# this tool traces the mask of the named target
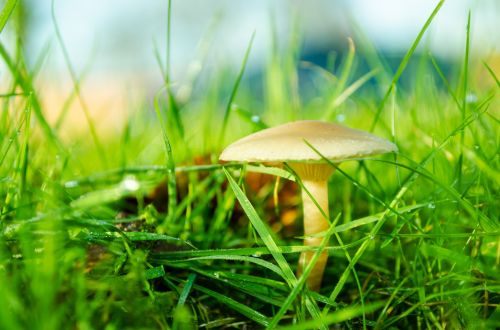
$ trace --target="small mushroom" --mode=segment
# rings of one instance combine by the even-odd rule
[[[398,151],[395,144],[366,132],[327,122],[306,120],[293,122],[260,131],[245,137],[229,145],[220,155],[220,161],[230,161],[275,164],[287,163],[296,173],[304,187],[302,191],[305,246],[318,246],[323,238],[313,236],[327,230],[329,226],[329,222],[322,213],[329,215],[328,204],[328,192],[327,181],[335,169],[323,159],[325,158],[336,163],[350,159],[358,159],[377,154]],[[321,285],[324,270],[329,254],[324,250],[311,272],[306,282],[309,289],[318,291]],[[314,250],[302,253],[300,257],[298,271],[299,276],[314,254]],[[310,196],[312,196],[322,210],[319,210]]]

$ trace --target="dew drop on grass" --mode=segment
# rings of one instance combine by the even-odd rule
[[[428,204],[428,208],[431,209],[435,209],[436,207],[436,205],[432,202]]]
[[[140,188],[140,184],[136,179],[136,178],[132,176],[128,176],[124,178],[124,179],[120,184],[123,189],[127,191],[133,192],[138,190]]]
[[[251,121],[254,123],[259,123],[261,121],[259,116],[255,115],[254,114],[251,118]]]
[[[469,94],[467,94],[466,98],[466,102],[470,104],[471,103],[476,103],[478,99],[476,95],[471,93]]]
[[[336,117],[337,122],[344,122],[346,118],[347,117],[343,114],[337,114]]]
[[[64,187],[67,188],[74,188],[78,186],[79,185],[77,181],[67,181],[66,183],[65,181]]]
[[[262,253],[261,252],[257,252],[253,254],[252,255],[252,256],[258,258],[262,256]]]

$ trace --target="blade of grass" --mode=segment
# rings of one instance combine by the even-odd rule
[[[72,90],[66,98],[63,104],[55,122],[54,127],[55,131],[59,131],[63,125],[71,109],[71,106],[76,98],[77,100],[79,94],[79,90],[75,89],[75,86],[82,86],[86,76],[90,70],[90,64],[93,62],[89,59],[86,64],[82,71],[77,79],[77,83],[72,85]]]
[[[7,0],[1,12],[0,13],[0,35],[3,30],[10,17],[16,6],[18,2],[18,0]]]
[[[271,254],[271,253],[267,247],[255,247],[251,248],[244,248],[222,249],[207,249],[201,250],[179,251],[160,252],[154,253],[151,256],[152,261],[159,262],[163,259],[170,260],[174,260],[178,258],[187,258],[194,257],[215,256],[227,255],[240,256],[259,256]],[[279,246],[279,251],[284,254],[291,254],[289,253],[297,254],[306,251],[311,251],[315,249],[315,247],[301,246]],[[358,241],[344,246],[343,248],[335,246],[329,246],[324,249],[328,251],[339,250],[348,247],[353,247],[361,243]]]
[[[432,63],[434,67],[441,79],[447,89],[448,92],[452,97],[458,108],[462,111],[461,108],[462,106],[459,101],[456,95],[453,91],[449,83],[441,69],[435,59],[432,55],[429,55]]]
[[[396,294],[402,289],[404,284],[407,282],[408,278],[406,276],[398,285],[391,294],[388,300],[385,302],[383,310],[380,312],[378,317],[376,321],[376,324],[375,328],[379,329],[383,327],[383,322],[385,317],[389,314],[388,310],[390,305],[394,300],[396,298]]]
[[[373,131],[378,121],[385,104],[389,98],[391,94],[393,89],[404,71],[407,65],[415,50],[419,44],[424,34],[427,30],[434,18],[437,14],[442,6],[446,0],[441,0],[436,6],[431,14],[428,18],[418,34],[414,42],[405,55],[394,75],[389,87],[384,96],[379,106],[376,111],[375,115],[370,128],[370,131]]]
[[[492,77],[493,78],[497,85],[497,87],[500,87],[500,82],[498,78],[492,69],[487,63],[483,61],[483,65],[485,66],[489,73]]]
[[[193,288],[206,294],[216,299],[222,303],[226,306],[238,312],[259,324],[263,326],[267,327],[269,323],[269,318],[257,311],[251,308],[244,304],[238,302],[224,295],[209,289],[197,284],[193,284]]]
[[[269,127],[265,122],[263,122],[261,117],[257,115],[255,115],[248,110],[243,108],[238,105],[233,103],[232,107],[232,111],[233,111],[240,115],[243,119],[249,123],[251,123],[256,129],[260,130],[265,129]]]
[[[55,1],[57,0],[52,0],[51,5],[51,15],[55,33],[58,42],[61,49],[66,66],[71,78],[73,85],[73,87],[77,95],[86,120],[89,130],[90,134],[98,152],[98,155],[104,167],[108,166],[107,165],[107,160],[106,153],[98,135],[87,104],[82,95],[77,75],[71,63],[69,54],[61,34],[59,26],[56,18],[55,7]]]
[[[21,88],[24,95],[31,95],[33,112],[41,128],[49,143],[56,148],[57,151],[63,155],[68,154],[57,135],[48,123],[42,111],[42,107],[32,83],[32,78],[25,67],[19,67],[9,54],[3,44],[0,42],[0,56],[3,58],[4,62],[13,76],[16,82]]]
[[[336,311],[325,316],[321,320],[315,319],[311,320],[292,325],[279,327],[276,329],[285,330],[298,330],[317,329],[322,323],[328,325],[337,325],[342,322],[350,320],[364,313],[371,313],[375,311],[384,306],[384,302],[382,301],[365,305],[364,307],[360,306],[350,306]]]
[[[355,55],[356,49],[352,38],[348,37],[348,51],[346,59],[345,59],[341,69],[341,75],[340,75],[336,89],[334,94],[339,96],[344,89],[351,73]]]
[[[200,269],[192,269],[196,272],[212,280],[221,282],[224,285],[230,285],[235,290],[237,290],[247,295],[267,304],[280,307],[283,302],[281,295],[282,292],[286,291],[286,285],[280,282],[270,279],[265,274],[264,277],[247,275],[241,273],[233,273],[232,270],[224,271],[219,268],[213,270],[207,271]]]
[[[350,270],[351,270],[361,257],[364,252],[372,242],[372,240],[366,240],[361,244],[348,266],[342,274],[337,284],[331,294],[329,298],[335,301],[338,295],[347,281]],[[431,151],[416,167],[422,170],[436,154],[438,150],[441,150],[452,138],[454,136],[469,125],[478,118],[477,115],[471,115],[448,135],[442,142],[433,149]],[[392,209],[396,206],[402,198],[409,190],[412,185],[421,174],[417,172],[413,172],[404,180],[402,185],[389,205]],[[368,237],[375,237],[385,222],[386,218],[391,211],[390,208],[386,208],[370,232]],[[328,313],[329,308],[328,306],[323,309],[323,316]]]
[[[242,78],[246,67],[249,56],[253,43],[255,35],[255,30],[251,37],[244,56],[239,72],[235,81],[228,101],[226,107],[224,111],[221,130],[219,138],[219,148],[223,145],[228,121],[229,119],[230,111],[237,93]]]
[[[28,161],[29,157],[29,145],[31,133],[31,112],[32,106],[31,97],[27,97],[27,103],[25,112],[25,118],[24,139],[21,148],[21,152],[19,155],[19,170],[21,174],[19,182],[19,198],[21,198],[24,193],[26,185],[28,167],[29,163]]]
[[[279,310],[274,316],[269,324],[268,328],[272,329],[277,326],[279,322],[285,313],[291,306],[291,305],[296,298],[302,288],[310,273],[314,267],[321,254],[328,243],[331,235],[335,233],[335,225],[340,218],[340,213],[334,220],[330,226],[313,256],[304,270],[297,283],[287,297]],[[320,327],[324,327],[323,325]]]
[[[179,307],[184,305],[191,291],[193,285],[196,278],[196,274],[194,273],[190,273],[192,274],[189,274],[179,298],[177,306]]]
[[[285,280],[290,286],[294,286],[296,284],[297,280],[290,267],[273,239],[268,229],[255,210],[248,199],[238,185],[229,172],[223,167],[222,169],[228,180],[231,188],[234,192],[241,206],[244,210],[250,221],[262,240],[273,256],[282,272]]]
[[[90,242],[101,241],[111,241],[118,240],[124,237],[128,240],[132,242],[151,241],[163,241],[175,243],[182,243],[192,248],[194,247],[188,242],[182,240],[178,238],[162,234],[146,232],[125,232],[121,233],[116,231],[113,232],[104,232],[92,232],[78,235],[83,240]]]
[[[364,75],[358,79],[348,87],[344,89],[344,91],[334,98],[329,107],[323,116],[323,120],[333,120],[333,116],[335,109],[343,103],[353,94],[369,80],[377,74],[378,70],[374,69]]]
[[[165,82],[168,86],[170,83],[171,61],[170,57],[171,53],[170,54],[171,46],[171,18],[172,6],[172,2],[171,0],[167,0],[167,11],[166,32],[166,40],[165,59],[166,63],[165,64],[165,70],[164,72]]]
[[[356,180],[352,177],[348,175],[345,171],[341,170],[338,166],[328,159],[323,155],[312,145],[307,141],[305,139],[304,142],[326,162],[350,180],[354,185],[362,190],[369,195],[372,199],[376,201],[391,211],[398,216],[404,219],[405,219],[403,215],[399,213],[398,212],[396,208],[392,207],[380,199],[372,193],[371,194],[370,190],[362,185]]]
[[[465,121],[467,114],[468,81],[469,65],[470,41],[470,31],[471,17],[471,13],[469,10],[466,31],[466,35],[465,50],[463,68],[462,103],[461,109],[462,115],[462,121]],[[458,157],[457,166],[457,186],[460,191],[462,186],[463,168],[463,151],[462,149]],[[460,134],[460,145],[461,149],[464,145],[465,137],[465,129]]]
[[[496,265],[486,265],[476,258],[471,257],[462,253],[432,244],[425,243],[420,246],[420,250],[424,256],[431,257],[446,260],[454,264],[457,264],[466,269],[470,269],[473,268],[478,270],[485,275],[493,277],[500,278],[498,273],[496,270]]]
[[[253,257],[244,256],[236,255],[214,255],[212,256],[207,256],[195,257],[178,260],[165,261],[167,264],[172,263],[183,263],[192,261],[215,260],[227,260],[247,262],[255,264],[265,268],[277,274],[281,277],[285,276],[284,275],[281,269],[275,265],[269,262],[259,258]]]
[[[292,288],[297,285],[297,280],[288,263],[284,258],[267,227],[260,218],[251,203],[227,170],[223,167],[222,169],[227,178],[234,193],[245,213],[262,240],[278,264],[283,273],[283,277],[287,283]],[[308,310],[314,318],[320,317],[317,306],[307,297],[306,303]]]
[[[23,125],[27,125],[25,121],[27,117],[22,115],[17,126],[17,128],[10,133],[8,131],[4,132],[3,131],[3,135],[8,136],[10,137],[3,140],[8,142],[7,143],[5,147],[5,148],[0,155],[0,166],[2,165],[6,158],[10,149],[16,143],[16,139],[18,135],[18,132],[22,130]]]
[[[171,115],[174,123],[173,127],[177,130],[182,140],[184,139],[185,135],[185,130],[180,113],[180,108],[172,89],[171,68],[170,54],[171,42],[171,11],[172,1],[169,0],[167,3],[167,19],[166,44],[165,57],[166,55],[165,63],[165,67],[162,63],[160,52],[156,44],[155,43],[154,50],[155,57],[159,67],[162,74],[162,78],[164,82],[164,86],[167,92],[168,110],[167,115]]]
[[[17,180],[17,187],[12,187],[12,189],[7,189],[3,205],[2,204],[0,218],[3,219],[3,215],[7,213],[11,209],[15,209],[20,207],[22,197],[25,191],[28,167],[28,162],[29,146],[31,131],[31,107],[32,103],[29,95],[26,100],[26,110],[22,112],[20,120],[19,130],[16,130],[13,134],[17,138],[18,133],[22,132],[21,128],[24,123],[24,133],[23,140],[17,150],[17,155],[13,170],[12,181],[14,184]],[[11,142],[8,143],[8,149],[12,144],[18,142],[13,137]],[[3,162],[4,156],[0,162]]]
[[[385,57],[381,54],[365,32],[360,24],[356,20],[354,15],[348,10],[346,14],[353,30],[359,52],[363,55],[362,58],[366,60],[369,68],[372,70],[379,70],[380,74],[377,74],[374,78],[376,82],[377,93],[385,93],[384,89],[389,85],[392,75],[392,71]]]
[[[164,144],[166,151],[167,184],[168,194],[168,207],[167,215],[163,224],[159,226],[160,231],[164,231],[174,235],[178,233],[183,228],[182,224],[176,222],[175,214],[177,205],[177,190],[175,162],[173,158],[173,154],[170,141],[167,132],[167,128],[165,120],[161,113],[159,102],[159,97],[161,90],[155,95],[154,105],[157,117],[160,123]],[[169,231],[166,231],[168,227]]]
[[[167,166],[161,165],[141,165],[137,166],[131,166],[124,168],[117,168],[100,172],[95,172],[88,176],[74,179],[67,181],[62,184],[67,188],[75,188],[85,184],[95,184],[110,180],[110,177],[117,176],[116,180],[121,180],[124,174],[144,174],[157,173],[162,174],[167,170]],[[176,166],[175,169],[176,173],[200,172],[205,171],[211,172],[220,170],[223,166],[227,168],[237,167],[241,167],[241,164],[234,163],[232,164],[223,164],[225,165],[217,164],[202,165],[180,166]],[[289,172],[280,168],[257,165],[247,165],[246,167],[248,171],[273,175],[274,176],[278,176],[295,182],[294,176]]]

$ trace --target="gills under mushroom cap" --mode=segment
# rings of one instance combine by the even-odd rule
[[[234,142],[225,149],[220,156],[220,161],[261,162],[318,162],[322,160],[321,156],[310,147],[305,141],[312,145],[322,155],[332,161],[339,162],[347,159],[360,158],[372,155],[398,151],[395,144],[366,132],[327,122],[306,120],[293,122],[260,131]]]

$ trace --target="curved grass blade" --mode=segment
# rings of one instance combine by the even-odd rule
[[[236,290],[259,300],[267,304],[280,307],[283,303],[283,299],[281,299],[281,292],[286,291],[286,286],[281,282],[262,277],[246,275],[240,273],[236,274],[229,271],[206,271],[199,269],[191,269],[198,273],[211,279],[222,282],[225,285],[229,285]],[[272,288],[281,291],[278,293],[273,294]]]
[[[405,55],[396,72],[376,112],[372,123],[369,131],[373,131],[378,121],[382,111],[397,82],[401,76],[405,69],[407,65],[415,50],[419,44],[424,34],[439,11],[443,4],[444,4],[445,0],[441,0],[437,5],[423,26],[412,45]]]
[[[223,167],[222,169],[228,180],[232,189],[234,192],[240,204],[257,232],[262,240],[273,256],[282,272],[284,280],[291,286],[296,284],[297,280],[289,265],[286,261],[264,222],[260,218],[248,199],[227,170]]]
[[[408,176],[389,204],[390,207],[386,208],[379,218],[367,237],[374,237],[380,230],[385,222],[387,217],[392,211],[407,192],[420,175],[420,170],[418,173],[416,169],[422,170],[436,154],[438,150],[441,150],[451,139],[454,136],[473,122],[478,119],[479,115],[470,115],[439,144],[426,155],[421,162],[416,165],[415,169],[411,168],[412,173]],[[342,274],[330,296],[330,299],[335,300],[338,295],[347,281],[350,272],[361,257],[372,241],[373,240],[365,240],[358,249],[348,266]],[[323,309],[323,316],[328,313],[329,308],[328,306]]]
[[[169,260],[183,258],[210,256],[220,255],[255,256],[267,255],[271,253],[267,247],[259,247],[255,248],[245,248],[223,249],[210,249],[200,250],[178,251],[160,252],[152,254],[151,261],[157,262],[161,262],[161,260]],[[292,253],[297,254],[302,252],[315,250],[315,247],[303,246],[279,246],[278,248],[281,253],[285,254]],[[335,246],[331,246],[325,247],[325,250],[330,251],[339,250],[354,247],[360,245],[366,238],[362,239],[341,247]],[[323,236],[318,234],[318,237]]]
[[[335,226],[336,222],[340,219],[340,213],[332,223],[327,231],[315,253],[312,258],[308,264],[305,268],[297,283],[287,297],[280,309],[275,315],[269,324],[269,328],[273,328],[278,325],[278,323],[296,298],[303,286],[310,273],[314,267],[319,257],[329,241],[330,236],[335,233]],[[324,327],[323,323],[319,323],[318,326],[322,328]]]
[[[225,109],[222,124],[221,130],[219,138],[219,146],[221,146],[224,140],[226,130],[231,108],[242,78],[245,71],[246,66],[255,36],[255,30],[252,35],[247,48],[237,77],[235,82]]]
[[[255,115],[248,110],[241,107],[235,104],[233,104],[232,109],[232,111],[236,112],[242,118],[249,123],[259,130],[267,129],[270,126],[263,122],[261,117],[257,115]]]
[[[175,263],[180,262],[184,263],[185,262],[203,260],[232,260],[237,261],[250,262],[266,268],[271,271],[277,274],[281,277],[285,277],[281,269],[275,265],[267,261],[258,258],[245,256],[225,255],[218,255],[216,256],[212,256],[196,257],[184,259],[166,261],[166,263]]]
[[[267,327],[269,323],[268,317],[244,304],[238,302],[224,295],[199,285],[193,283],[193,288],[206,294],[216,299],[228,307],[238,312],[261,325]]]
[[[384,302],[376,302],[362,306],[350,306],[336,311],[324,316],[321,320],[315,319],[288,326],[279,327],[276,329],[285,330],[299,330],[316,329],[321,326],[321,324],[331,325],[340,323],[354,318],[365,313],[371,313],[384,306]]]
[[[232,189],[234,192],[241,206],[245,212],[253,226],[266,246],[269,250],[275,259],[283,273],[283,277],[289,286],[293,288],[297,285],[297,280],[289,265],[283,256],[279,248],[273,239],[267,227],[260,218],[250,202],[236,182],[224,167],[222,169],[228,180]],[[319,318],[320,316],[318,308],[314,302],[310,298],[306,296],[306,305],[313,318]]]

